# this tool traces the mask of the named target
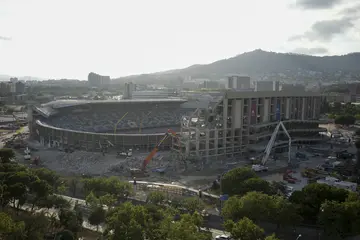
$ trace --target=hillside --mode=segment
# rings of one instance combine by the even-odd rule
[[[203,65],[197,64],[184,69],[171,70],[164,72],[132,76],[114,79],[116,81],[124,81],[128,80],[135,81],[152,81],[166,79],[175,79],[181,77],[188,76],[215,79],[221,78],[230,73],[248,74],[252,76],[257,75],[261,75],[275,73],[293,73],[314,71],[329,74],[339,71],[349,73],[360,73],[360,53],[351,53],[346,55],[336,56],[326,56],[322,57],[287,53],[282,53],[268,52],[261,50],[255,50],[255,51],[244,53],[228,59],[220,60],[210,64]]]

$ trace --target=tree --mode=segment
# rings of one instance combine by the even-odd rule
[[[77,192],[78,181],[75,177],[73,180],[72,178],[68,184],[69,184],[69,189],[73,197],[75,197]]]
[[[358,139],[357,139],[355,143],[356,151],[356,157],[355,172],[357,176],[360,176],[360,140]],[[356,137],[358,138],[360,137]]]
[[[270,219],[271,209],[272,205],[273,197],[262,193],[256,192],[250,192],[240,198],[232,197],[226,201],[222,210],[222,214],[225,219],[229,220],[238,221],[244,217],[247,217],[251,219],[256,222],[262,220],[266,220]]]
[[[55,240],[75,240],[75,236],[74,235],[71,231],[67,230],[65,230],[58,232],[56,235],[56,236]]]
[[[197,211],[201,211],[205,208],[205,204],[204,203],[200,198],[196,197],[192,197],[188,198],[185,198],[182,202],[181,204],[183,208],[185,208],[188,212],[192,214],[193,213]]]
[[[32,182],[30,186],[30,190],[33,194],[34,196],[32,200],[30,201],[32,204],[32,210],[34,209],[35,205],[39,204],[41,201],[47,199],[48,196],[52,194],[52,187],[44,180],[37,179],[36,181]]]
[[[263,239],[264,237],[264,230],[258,226],[252,221],[248,218],[245,217],[235,223],[231,220],[226,221],[224,225],[226,231],[230,232],[232,237],[236,240],[252,240]]]
[[[7,214],[3,212],[0,212],[0,239],[6,239],[12,235],[15,234],[15,235],[23,231],[25,226],[24,227],[24,222],[16,222]]]
[[[150,192],[147,197],[146,202],[151,203],[153,204],[158,205],[164,202],[166,198],[166,196],[163,192],[153,191],[155,192]]]
[[[297,212],[297,208],[286,199],[282,197],[278,196],[275,197],[273,197],[272,207],[271,209],[270,216],[272,216],[272,220],[277,224],[278,229],[283,226],[296,226],[296,225],[301,223],[302,219],[302,218]]]
[[[342,116],[337,116],[335,119],[335,124],[346,125],[350,125],[355,124],[356,118],[354,116],[350,115],[340,115]]]
[[[44,236],[48,231],[50,222],[49,221],[48,217],[43,213],[42,212],[38,213],[30,212],[32,213],[24,213],[21,215],[21,219],[23,220],[25,224],[24,233],[23,233],[26,238],[27,239],[42,240]]]
[[[191,240],[210,240],[212,239],[212,235],[205,232],[199,231],[199,227],[197,225],[199,222],[199,216],[202,217],[196,213],[192,215],[188,214],[185,214],[181,215],[181,217],[180,221],[176,221],[174,222],[170,219],[172,218],[167,218],[162,224],[163,238],[161,239],[178,240],[188,239]]]
[[[99,200],[92,191],[86,196],[85,203],[86,201],[86,205],[90,205],[90,207],[94,208],[100,204],[100,201]]]
[[[231,195],[236,195],[242,192],[242,187],[240,183],[244,182],[245,180],[253,178],[257,178],[257,176],[255,172],[249,168],[241,167],[243,168],[239,168],[233,169],[228,172],[222,177],[221,182],[222,192]]]
[[[121,181],[116,177],[111,177],[109,178],[95,178],[85,179],[83,180],[85,193],[88,194],[92,191],[97,198],[98,198],[107,194],[113,195],[117,200],[120,199],[125,199],[133,193],[133,186],[128,182]]]
[[[347,198],[350,192],[344,189],[341,189],[324,184],[313,183],[306,186],[300,191],[296,191],[291,195],[289,199],[291,203],[296,204],[299,213],[307,223],[315,224],[320,210],[321,204],[325,202],[326,200],[340,202],[344,202]]]
[[[344,202],[340,203],[335,201],[325,201],[321,206],[321,210],[318,217],[318,223],[323,227],[325,235],[329,238],[344,238],[350,236],[359,235],[360,231],[358,227],[360,223],[359,215],[360,213],[360,201],[350,202]]]
[[[66,229],[70,230],[72,232],[76,235],[82,228],[83,221],[83,217],[80,211],[76,209],[72,210],[66,209],[60,209],[59,214],[59,219],[61,226],[62,226]]]
[[[0,149],[0,155],[1,163],[10,163],[11,161],[15,156],[15,154],[13,150],[9,148],[4,148]]]
[[[126,202],[120,206],[110,210],[106,219],[106,229],[104,233],[105,237],[110,240],[122,239],[126,240],[137,239],[143,239],[145,238],[147,219],[148,221],[148,215],[145,207],[141,206],[135,206],[128,202]]]
[[[240,192],[237,194],[242,195],[248,193],[246,192],[255,191],[260,192],[271,195],[275,193],[276,193],[269,182],[265,180],[258,177],[254,178],[252,178],[248,179],[241,183],[240,184]]]
[[[274,235],[276,234],[273,234],[268,236],[264,239],[267,240],[280,240]]]
[[[105,195],[99,197],[99,201],[101,205],[105,205],[109,207],[107,208],[110,208],[114,206],[116,202],[116,199],[114,195],[109,194],[105,194]]]
[[[44,168],[35,169],[37,168],[33,169],[31,169],[31,172],[41,180],[45,181],[53,190],[51,191],[56,192],[57,192],[58,188],[63,185],[64,185],[63,182],[60,177],[57,173],[51,170]]]
[[[91,211],[90,216],[88,218],[89,223],[92,225],[96,226],[98,232],[98,229],[99,225],[105,222],[106,211],[104,210],[102,206],[99,206],[97,207]]]
[[[270,196],[262,193],[256,192],[250,192],[240,198],[232,197],[226,201],[224,206],[222,210],[222,214],[225,219],[228,220],[238,221],[243,218],[246,217],[256,222],[263,221],[273,222],[273,223],[277,224],[278,229],[282,226],[296,225],[301,222],[302,218],[298,214],[295,207],[286,199],[281,196]]]

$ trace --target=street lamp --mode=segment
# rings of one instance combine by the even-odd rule
[[[303,236],[301,235],[300,233],[296,239],[297,240]]]

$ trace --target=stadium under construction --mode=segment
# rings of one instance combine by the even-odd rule
[[[258,92],[248,91],[243,92],[230,90],[217,95],[205,103],[197,101],[177,98],[161,99],[148,99],[109,101],[63,100],[51,102],[41,106],[33,107],[29,114],[30,133],[32,138],[38,141],[45,146],[63,148],[73,148],[91,151],[99,151],[106,145],[118,150],[131,149],[142,149],[151,150],[161,141],[160,149],[171,149],[184,159],[190,158],[207,159],[242,156],[250,152],[264,152],[265,148],[272,136],[277,125],[281,121],[291,137],[291,142],[305,144],[318,142],[322,140],[320,132],[327,130],[319,127],[321,96],[315,93],[307,92],[269,91]],[[272,146],[279,149],[288,147],[289,138],[281,128]],[[164,135],[168,135],[167,129],[177,132],[176,136],[172,135],[163,141]]]

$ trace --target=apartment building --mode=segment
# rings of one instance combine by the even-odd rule
[[[104,76],[91,72],[88,76],[88,82],[90,86],[95,87],[109,87],[109,86],[111,82],[110,76]]]
[[[319,124],[321,96],[315,93],[305,92],[268,91],[248,92],[228,91],[223,96],[221,100],[205,109],[198,109],[190,116],[184,117],[181,126],[180,140],[174,144],[174,150],[178,152],[185,158],[194,157],[207,159],[221,157],[231,157],[244,155],[250,151],[255,151],[262,152],[265,148],[278,122],[282,121],[290,134],[293,143],[307,144],[312,142],[321,141],[321,135],[318,133],[327,129],[318,128]],[[274,146],[280,147],[288,142],[284,133],[280,131],[278,135],[278,140]]]

